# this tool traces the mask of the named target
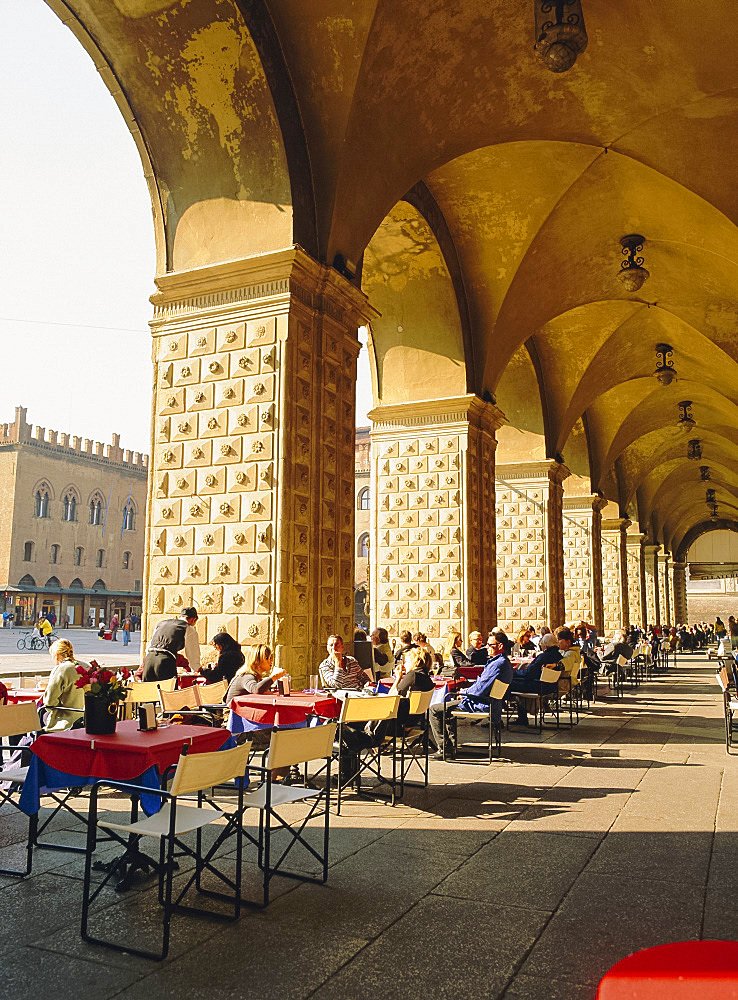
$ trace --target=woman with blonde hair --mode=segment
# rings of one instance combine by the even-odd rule
[[[49,651],[54,663],[43,697],[44,711],[43,720],[46,731],[59,731],[82,726],[84,719],[84,688],[76,686],[79,679],[77,668],[78,664],[89,671],[90,665],[75,658],[72,644],[66,639],[60,639],[52,644]]]
[[[273,655],[270,647],[264,644],[242,647],[245,654],[245,662],[236,672],[230,684],[225,701],[228,702],[238,695],[259,694],[267,692],[274,681],[285,675],[285,671],[273,669]]]

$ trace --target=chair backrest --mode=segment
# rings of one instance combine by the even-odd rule
[[[225,679],[208,685],[193,685],[193,687],[185,690],[194,690],[198,705],[210,704],[211,705],[221,704],[227,692],[229,685]]]
[[[571,686],[574,687],[577,685],[582,662],[580,657],[579,662],[575,663],[572,668],[569,675]]]
[[[401,699],[400,695],[381,695],[374,697],[367,697],[357,696],[344,698],[340,719],[341,723],[368,722],[388,720],[396,718]]]
[[[126,700],[130,704],[159,703],[159,690],[173,690],[176,683],[176,677],[161,681],[137,682],[130,687]]]
[[[410,691],[408,699],[409,704],[408,711],[408,715],[421,715],[426,713],[430,706],[435,691],[432,689],[427,691],[414,690]]]
[[[729,687],[729,681],[727,669],[724,667],[716,673],[716,679],[723,693],[727,692]]]
[[[247,766],[251,745],[250,741],[228,750],[200,753],[189,753],[180,756],[170,790],[173,795],[181,795],[190,794],[243,776]]]
[[[493,683],[489,696],[491,700],[502,700],[505,696],[509,687],[509,684],[502,681],[498,678]]]
[[[32,702],[0,706],[0,738],[4,737],[19,736],[38,731],[41,727],[38,713],[35,706]]]
[[[331,756],[337,727],[335,722],[308,728],[274,730],[271,736],[267,767],[271,769],[287,767],[319,759],[325,759]]]
[[[198,696],[194,686],[182,690],[166,691],[159,691],[159,697],[161,706],[164,712],[174,712],[189,709],[197,709],[199,706]]]
[[[557,684],[562,672],[553,669],[553,668],[544,666],[541,671],[541,678],[540,676],[541,683],[552,684]]]
[[[622,667],[626,666],[627,662],[628,662],[626,658],[622,655],[618,655],[617,658],[617,662],[618,666]]]

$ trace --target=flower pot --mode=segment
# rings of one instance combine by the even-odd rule
[[[105,699],[86,693],[85,698],[85,729],[88,734],[99,735],[107,735],[115,732],[117,719],[117,702],[109,702]]]

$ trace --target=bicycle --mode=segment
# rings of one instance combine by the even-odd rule
[[[17,646],[18,650],[22,650],[26,649],[31,650],[40,650],[46,647],[46,641],[39,635],[35,635],[29,631],[24,636],[17,640]]]

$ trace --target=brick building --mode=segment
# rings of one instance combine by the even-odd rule
[[[116,610],[120,615],[141,614],[148,456],[121,449],[117,433],[109,446],[28,424],[24,407],[16,407],[14,423],[0,425],[0,611],[13,612],[16,624],[31,624],[42,612],[55,613],[59,624],[78,626],[109,619]]]

